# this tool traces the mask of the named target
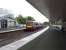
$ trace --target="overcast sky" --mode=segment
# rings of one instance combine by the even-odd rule
[[[22,0],[0,0],[0,8],[5,8],[11,10],[12,10],[15,15],[21,14],[23,15],[21,16],[33,16],[36,20],[36,21],[40,22],[44,22],[49,20],[48,19],[38,11],[27,2],[28,1]],[[16,17],[17,16],[15,16],[15,17]]]

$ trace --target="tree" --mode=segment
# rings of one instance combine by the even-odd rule
[[[16,20],[18,24],[26,24],[27,19],[28,20],[35,21],[33,17],[29,16],[25,17],[25,19],[22,15],[18,15],[18,17],[16,17]]]
[[[18,15],[18,17],[16,17],[16,20],[18,24],[26,24],[26,21],[24,17],[21,16],[23,15]]]
[[[28,17],[27,15],[26,20],[36,21],[35,20],[33,17],[29,16]]]

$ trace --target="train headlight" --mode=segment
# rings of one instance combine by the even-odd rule
[[[27,28],[32,28],[32,26],[27,26]]]

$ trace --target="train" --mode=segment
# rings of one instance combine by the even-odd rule
[[[27,21],[26,24],[26,29],[29,30],[37,29],[42,27],[42,24],[38,22],[34,21]]]

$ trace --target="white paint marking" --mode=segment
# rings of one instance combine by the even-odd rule
[[[7,45],[0,48],[0,50],[16,50],[21,47],[25,45],[36,38],[40,35],[44,33],[43,32],[47,31],[49,28],[49,26],[40,31],[36,33],[30,35],[24,38],[12,43]]]

